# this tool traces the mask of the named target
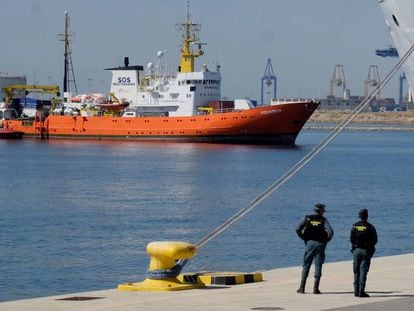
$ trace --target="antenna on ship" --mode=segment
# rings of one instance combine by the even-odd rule
[[[77,93],[77,87],[73,67],[71,55],[72,53],[70,45],[73,40],[74,34],[70,33],[69,34],[70,18],[68,12],[69,11],[65,11],[65,30],[64,34],[58,34],[58,40],[64,42],[64,74],[63,85],[64,97],[66,101],[70,91],[70,84],[73,83],[74,87],[75,93]]]
[[[188,0],[187,3],[187,18],[183,23],[177,24],[179,30],[183,32],[182,36],[183,40],[181,48],[180,65],[178,71],[186,73],[187,72],[194,72],[194,59],[204,54],[201,46],[206,44],[204,43],[197,42],[199,39],[197,35],[201,28],[200,24],[193,23],[190,19],[190,5]],[[195,44],[199,46],[193,50],[191,46]]]

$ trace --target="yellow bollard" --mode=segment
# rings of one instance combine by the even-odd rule
[[[165,241],[161,242],[152,242],[147,245],[146,250],[150,257],[149,277],[148,277],[142,282],[127,283],[118,285],[118,290],[129,291],[173,291],[205,287],[203,283],[186,283],[178,278],[180,276],[168,276],[169,272],[174,271],[178,260],[189,259],[195,256],[197,252],[197,248],[196,246],[186,242],[174,241]]]

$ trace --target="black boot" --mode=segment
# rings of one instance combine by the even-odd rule
[[[359,285],[360,279],[360,275],[357,269],[357,272],[354,272],[354,284],[353,282],[354,290],[354,296],[357,297],[359,296],[360,288],[360,283]]]
[[[313,292],[315,294],[321,294],[321,293],[319,289],[320,278],[315,278]]]
[[[302,280],[300,284],[299,290],[298,288],[296,292],[299,293],[304,294],[305,292],[305,290],[306,280]]]
[[[364,291],[360,291],[358,297],[363,298],[371,297]]]
[[[363,298],[371,297],[365,292],[365,284],[363,284],[360,286],[359,293],[358,297]]]
[[[295,292],[303,294],[305,293],[305,287],[307,278],[309,274],[309,271],[310,267],[308,266],[304,266],[302,270],[301,277],[301,281],[299,289]]]
[[[359,296],[359,288],[358,284],[356,284],[358,285],[354,284],[354,296],[357,297]]]

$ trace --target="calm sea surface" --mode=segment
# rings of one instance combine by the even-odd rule
[[[0,301],[101,289],[114,288],[120,283],[143,280],[150,260],[144,249],[149,241],[180,240],[196,243],[256,197],[328,135],[327,131],[305,130],[298,137],[296,149],[229,145],[56,140],[40,141],[26,139],[19,141],[0,141]],[[371,222],[376,225],[380,237],[376,256],[394,255],[414,252],[413,212],[414,200],[414,137],[412,132],[361,132],[351,131],[342,133],[324,151],[301,171],[244,218],[206,245],[183,271],[252,271],[300,265],[304,246],[294,233],[295,226],[305,214],[312,212],[314,203],[323,201],[327,207],[326,216],[336,232],[327,250],[327,261],[350,260],[349,230],[361,208],[369,208]]]

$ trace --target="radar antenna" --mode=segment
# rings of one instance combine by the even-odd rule
[[[201,46],[206,44],[197,42],[199,40],[198,35],[201,28],[200,24],[193,23],[190,19],[190,8],[189,1],[187,1],[187,16],[186,21],[176,25],[181,32],[182,30],[182,35],[183,41],[182,41],[180,61],[179,72],[194,72],[194,59],[204,54]],[[194,45],[199,45],[196,49],[191,48]]]

